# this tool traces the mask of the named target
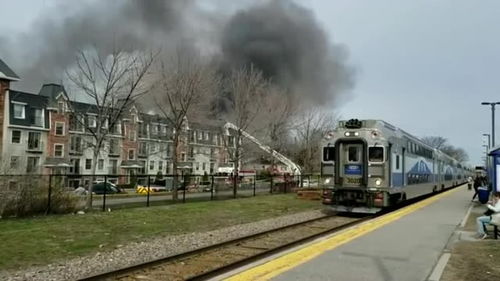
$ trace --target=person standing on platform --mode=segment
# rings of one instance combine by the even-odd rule
[[[476,178],[474,180],[473,186],[475,194],[474,192],[474,194],[471,201],[475,201],[474,200],[478,194],[478,188],[483,185],[483,178],[480,176],[476,176]]]
[[[469,176],[467,180],[468,182],[468,190],[471,190],[473,183],[474,182],[472,177]]]
[[[484,213],[484,215],[479,217],[476,219],[477,227],[478,238],[483,239],[484,239],[488,236],[485,232],[485,224],[489,224],[490,223],[492,219],[492,215],[496,213],[500,213],[500,192],[495,192],[493,201],[489,202],[491,203],[487,205],[488,210]]]

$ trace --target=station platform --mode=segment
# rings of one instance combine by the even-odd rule
[[[446,264],[446,258],[442,254],[452,238],[457,227],[464,222],[471,204],[471,191],[467,190],[467,184],[453,189],[369,221],[345,230],[341,232],[272,258],[260,264],[253,265],[241,272],[235,274],[224,280],[273,280],[277,281],[302,280],[401,281],[430,280],[435,281],[439,280],[439,272]]]

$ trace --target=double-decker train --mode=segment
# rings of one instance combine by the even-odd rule
[[[327,205],[339,212],[376,213],[386,207],[392,206],[408,199],[439,191],[466,182],[468,177],[473,175],[473,170],[437,149],[427,145],[417,138],[402,130],[386,122],[379,120],[362,120],[352,119],[347,121],[340,121],[336,130],[328,134],[322,142],[322,152],[321,170],[324,180],[323,204]]]

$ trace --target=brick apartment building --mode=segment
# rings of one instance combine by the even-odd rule
[[[2,160],[1,174],[41,174],[62,173],[71,175],[90,174],[91,170],[93,149],[91,134],[84,128],[96,126],[95,108],[92,104],[70,101],[62,85],[46,84],[42,86],[38,94],[16,91],[9,87],[20,79],[0,58],[0,149]],[[166,120],[156,115],[152,115],[141,112],[139,105],[130,105],[114,128],[105,128],[110,132],[97,161],[96,175],[110,174],[117,175],[149,174],[154,176],[160,171],[163,175],[172,174],[173,132]],[[217,173],[217,168],[228,163],[227,149],[224,144],[233,142],[223,133],[222,124],[198,124],[186,121],[181,136],[181,143],[178,148],[178,168],[196,175]],[[117,177],[109,180],[118,182]],[[81,180],[75,176],[74,181]]]

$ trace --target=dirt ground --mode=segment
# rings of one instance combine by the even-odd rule
[[[462,239],[453,244],[451,251],[451,257],[447,265],[440,281],[493,281],[500,280],[500,240],[496,240],[489,238],[484,240],[466,239]],[[477,205],[474,208],[464,228],[459,230],[464,231],[464,236],[468,235],[473,235],[475,231],[475,221],[476,217],[480,216],[485,207]]]

